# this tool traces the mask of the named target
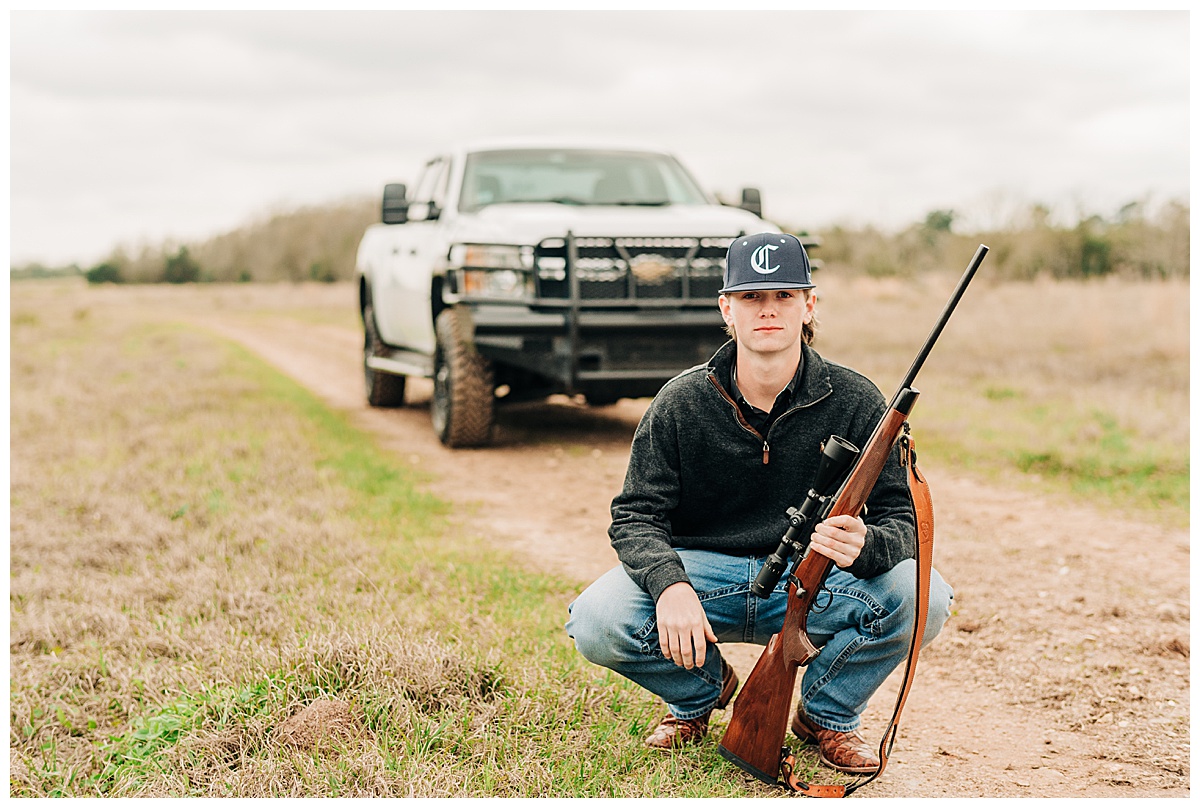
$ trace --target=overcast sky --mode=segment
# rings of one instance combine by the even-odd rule
[[[10,18],[10,257],[13,263],[95,263],[117,245],[211,236],[276,210],[380,192],[386,181],[413,181],[419,161],[455,140],[514,135],[592,135],[667,148],[689,166],[706,188],[733,197],[744,184],[762,188],[766,216],[785,226],[816,230],[836,223],[897,228],[935,209],[955,209],[964,225],[1000,220],[1037,201],[1067,216],[1077,210],[1109,216],[1126,202],[1189,199],[1189,19],[1186,12],[488,12],[12,12]]]

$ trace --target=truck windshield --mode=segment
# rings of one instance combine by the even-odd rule
[[[707,199],[693,179],[679,163],[668,155],[644,152],[565,149],[476,151],[467,157],[459,210],[470,213],[489,205],[503,203],[554,203],[570,205],[614,205],[659,206],[678,204],[707,204]]]

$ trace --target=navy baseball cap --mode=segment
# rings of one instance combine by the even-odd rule
[[[800,241],[794,236],[784,233],[763,233],[735,238],[728,248],[722,294],[757,290],[804,289],[814,288],[809,259]]]

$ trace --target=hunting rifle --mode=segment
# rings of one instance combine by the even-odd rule
[[[913,386],[916,376],[989,249],[981,243],[941,315],[861,452],[852,444],[834,435],[824,444],[818,473],[802,507],[789,509],[789,528],[765,564],[751,590],[759,597],[768,597],[790,560],[793,569],[787,584],[787,606],[782,630],[770,640],[734,703],[733,713],[718,750],[727,759],[766,783],[783,786],[807,795],[837,797],[848,795],[883,772],[896,732],[898,720],[913,677],[925,627],[932,552],[932,507],[926,483],[917,469],[907,419],[920,393]],[[799,781],[793,773],[795,758],[784,744],[797,671],[820,653],[807,635],[807,618],[833,562],[825,556],[808,550],[811,526],[831,516],[860,514],[896,442],[901,442],[901,463],[907,466],[917,520],[918,608],[906,671],[892,719],[880,743],[880,767],[870,778],[853,785],[814,785]]]

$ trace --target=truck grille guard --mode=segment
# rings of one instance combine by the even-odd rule
[[[608,385],[640,390],[663,381],[705,359],[726,339],[717,305],[729,243],[741,235],[692,237],[654,237],[580,236],[568,231],[565,236],[549,237],[534,245],[531,270],[533,297],[510,301],[462,298],[467,302],[485,304],[479,312],[477,340],[494,358],[565,383],[568,391],[591,393]]]
[[[534,275],[539,305],[560,300],[572,307],[675,306],[683,304],[713,305],[721,286],[727,246],[738,236],[693,238],[687,237],[579,237],[569,232],[565,238],[548,238],[537,244],[534,254]]]
[[[569,231],[564,238],[548,238],[538,244],[534,253],[534,273],[538,306],[563,306],[566,314],[567,334],[571,358],[570,384],[574,389],[580,381],[580,313],[582,309],[663,308],[715,308],[723,277],[725,258],[729,244],[741,234],[722,237],[578,237]]]

